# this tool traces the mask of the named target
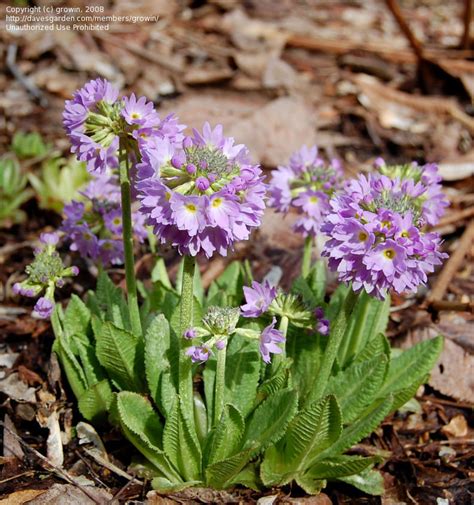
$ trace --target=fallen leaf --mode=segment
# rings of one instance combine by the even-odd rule
[[[0,500],[0,505],[22,505],[28,503],[28,504],[32,503],[32,500],[47,492],[47,490],[43,489],[38,490],[32,489],[27,489],[25,490],[17,491],[7,495],[4,499]]]
[[[465,417],[461,414],[453,417],[448,424],[442,427],[441,431],[449,437],[456,437],[454,438],[465,437],[468,433],[468,425]]]
[[[98,489],[91,486],[82,486],[87,492],[87,494],[78,487],[68,484],[55,484],[46,492],[28,502],[28,505],[90,505],[105,504],[113,498],[111,494],[102,489]]]
[[[29,386],[19,379],[19,374],[15,372],[11,374],[4,379],[0,380],[0,391],[8,396],[13,400],[18,401],[34,403],[36,402],[35,389]]]
[[[15,426],[9,416],[6,413],[4,419],[3,442],[3,456],[6,458],[15,458],[22,462],[24,456],[24,452],[20,443],[18,439],[12,435],[12,432],[16,434],[16,430]]]

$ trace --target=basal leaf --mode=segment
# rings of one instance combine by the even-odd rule
[[[99,362],[96,355],[96,350],[94,346],[88,343],[86,344],[81,340],[76,342],[77,356],[81,364],[88,386],[91,386],[101,381],[106,378],[106,372]]]
[[[326,487],[326,480],[316,480],[311,478],[304,475],[299,475],[296,479],[297,484],[307,493],[311,495],[316,495],[320,493],[322,489]]]
[[[328,396],[317,403],[312,405],[299,413],[290,424],[286,435],[283,441],[284,445],[282,457],[285,462],[286,469],[297,474],[304,472],[308,467],[310,462],[320,453],[335,443],[341,434],[342,426],[341,412],[337,401],[334,396]]]
[[[328,458],[340,456],[348,449],[368,435],[380,424],[390,411],[392,404],[392,396],[382,399],[378,399],[359,416],[358,419],[343,430],[338,440],[324,451],[315,457],[312,463]]]
[[[105,422],[107,418],[107,414],[111,404],[113,395],[110,385],[107,379],[105,379],[95,384],[83,393],[78,400],[78,407],[80,412],[84,418],[94,423],[101,423]]]
[[[352,422],[378,396],[379,391],[385,377],[387,368],[387,358],[382,354],[371,359],[360,363],[356,362],[351,365],[334,376],[330,378],[325,394],[327,395],[332,394],[337,396],[343,418],[345,424]]]
[[[338,480],[351,485],[364,492],[371,495],[379,496],[383,495],[385,491],[384,486],[384,479],[380,472],[374,469],[368,468],[367,469],[357,474],[351,475],[337,479]]]
[[[223,489],[229,486],[231,481],[238,475],[249,461],[252,453],[252,449],[245,449],[230,457],[222,461],[217,462],[207,467],[205,471],[207,486],[219,489]]]
[[[178,398],[166,421],[163,436],[163,445],[165,453],[174,466],[179,469],[185,480],[199,480],[201,473],[201,449],[195,432],[193,432],[189,421],[183,414],[183,410]]]
[[[130,330],[131,328],[128,307],[121,289],[114,285],[106,273],[102,272],[99,276],[95,293],[89,295],[92,300],[90,306],[95,306],[99,313],[97,314],[100,318],[109,321],[113,321],[119,328]]]
[[[177,470],[173,466],[168,459],[162,448],[162,438],[163,428],[159,417],[148,400],[139,394],[126,391],[116,394],[116,407],[118,419],[122,430],[130,442],[167,478],[172,482],[183,482]]]
[[[245,423],[241,413],[233,405],[227,404],[224,408],[220,421],[213,430],[209,433],[204,450],[203,461],[206,466],[211,465],[216,462],[224,460],[231,455],[236,453],[240,447],[241,442],[245,427]]]
[[[305,472],[305,476],[314,479],[326,479],[330,480],[337,479],[360,473],[372,466],[376,463],[380,461],[380,458],[374,457],[348,456],[341,456],[336,458],[328,459],[319,462],[313,465]]]
[[[200,481],[173,482],[163,477],[157,477],[152,480],[152,488],[157,491],[161,493],[176,493],[181,491],[190,487],[197,487],[203,483]]]
[[[297,408],[297,395],[294,390],[284,389],[267,398],[250,416],[246,422],[246,428],[244,436],[243,450],[250,449],[253,455],[257,454],[278,441],[284,434],[288,425],[294,416]]]
[[[421,342],[406,350],[396,357],[390,360],[388,373],[383,385],[379,392],[379,397],[383,398],[389,394],[408,388],[416,384],[420,385],[423,380],[431,370],[435,364],[441,352],[443,344],[443,338],[439,336],[433,339]]]
[[[64,313],[63,322],[63,330],[67,336],[78,335],[83,335],[90,338],[91,332],[91,328],[90,324],[91,318],[90,311],[87,307],[77,295],[73,294]]]
[[[53,347],[53,351],[56,353],[66,375],[69,384],[76,398],[80,398],[88,387],[87,381],[84,373],[77,359],[71,351],[63,343],[64,338],[56,337]]]
[[[102,366],[106,369],[109,376],[116,387],[122,390],[134,390],[139,391],[143,390],[141,378],[143,374],[143,366],[139,358],[143,356],[140,350],[141,343],[138,337],[127,331],[117,327],[109,322],[105,322],[100,329],[100,333],[96,335],[97,343],[96,347],[97,357]]]
[[[388,358],[390,357],[390,345],[387,339],[383,333],[379,333],[379,334],[370,340],[366,345],[355,357],[354,362],[361,362],[369,360],[378,355],[383,354]]]
[[[251,409],[255,399],[259,376],[261,362],[257,342],[248,340],[238,336],[234,335],[231,340],[227,351],[225,383],[225,390],[224,395],[226,403],[229,403],[237,407],[241,414],[245,417]]]
[[[145,370],[148,386],[152,397],[163,415],[167,414],[171,405],[175,402],[176,390],[173,384],[164,377],[164,372],[170,370],[170,333],[169,324],[163,314],[158,314],[150,325],[145,335]]]

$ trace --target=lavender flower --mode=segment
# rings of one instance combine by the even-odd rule
[[[402,180],[398,177],[392,179],[382,174],[369,174],[347,182],[343,192],[332,199],[330,211],[322,228],[329,238],[321,255],[329,257],[329,268],[338,272],[339,280],[352,284],[354,291],[358,292],[364,290],[380,299],[384,299],[388,290],[392,289],[399,293],[406,291],[414,292],[420,284],[426,283],[427,277],[447,255],[440,252],[440,238],[438,234],[424,232],[423,225],[427,222],[426,201],[419,196],[427,193],[427,187],[410,179]]]
[[[252,318],[257,317],[267,311],[270,305],[277,295],[277,291],[276,287],[272,287],[268,281],[260,283],[253,281],[251,287],[244,286],[243,288],[246,304],[241,306],[241,312],[244,317]]]
[[[289,166],[280,166],[277,170],[273,171],[270,183],[270,194],[269,205],[279,212],[286,213],[292,208],[296,209],[300,215],[294,225],[294,229],[305,237],[310,236],[314,237],[319,233],[322,222],[329,209],[329,199],[340,186],[342,178],[342,171],[338,160],[332,160],[328,166],[318,155],[318,150],[316,146],[310,148],[304,146],[290,157]]]
[[[88,171],[95,173],[105,173],[108,167],[118,167],[117,153],[120,137],[136,141],[137,151],[145,150],[148,138],[168,136],[173,139],[182,140],[182,126],[178,124],[174,116],[169,116],[161,121],[152,103],[147,101],[145,97],[137,98],[134,94],[119,100],[119,91],[104,79],[94,79],[75,92],[72,99],[65,102],[65,109],[63,115],[63,124],[72,144],[71,151],[76,154],[78,159],[87,163]]]
[[[221,125],[213,129],[206,123],[201,134],[195,129],[193,137],[187,137],[178,142],[169,138],[154,138],[149,140],[138,170],[141,181],[137,186],[142,205],[140,210],[146,218],[147,224],[152,225],[155,233],[162,243],[168,243],[177,248],[181,254],[196,255],[203,252],[209,258],[216,252],[225,256],[235,241],[248,239],[252,228],[259,226],[264,209],[265,185],[262,181],[261,169],[248,161],[248,152],[244,145],[234,145],[234,139],[224,137]]]
[[[209,359],[211,352],[209,348],[202,346],[192,346],[187,349],[186,354],[187,355],[191,357],[192,362],[197,363],[201,363],[205,362]]]
[[[323,310],[321,307],[317,307],[314,311],[314,313],[316,320],[316,329],[321,335],[325,335],[325,336],[329,334],[330,325],[329,320],[324,317],[325,315]]]
[[[190,340],[194,339],[197,335],[197,333],[195,329],[193,328],[188,328],[188,329],[184,331],[183,336],[186,339]]]
[[[100,259],[104,266],[123,263],[123,244],[120,236],[122,232],[122,222],[120,192],[117,177],[105,174],[95,175],[82,194],[86,198],[84,202],[74,201],[64,207],[65,217],[61,229],[71,240],[70,249],[94,260]],[[135,211],[132,214],[133,229],[141,242],[147,237],[143,215]]]
[[[46,297],[40,297],[34,307],[33,314],[36,317],[42,319],[49,319],[51,315],[54,308],[54,302]]]
[[[260,351],[263,361],[268,364],[271,360],[270,353],[277,354],[282,353],[282,350],[277,344],[285,342],[285,338],[282,332],[278,330],[274,329],[276,322],[276,318],[274,317],[271,324],[266,327],[263,331],[260,338]]]
[[[420,212],[421,216],[425,223],[433,226],[437,224],[445,212],[445,208],[450,205],[444,194],[440,183],[442,179],[438,172],[438,168],[435,163],[431,163],[423,165],[419,165],[415,162],[404,165],[387,165],[382,158],[377,158],[377,168],[380,173],[393,179],[398,178],[400,182],[400,191],[409,191],[411,195],[416,198],[416,205]]]

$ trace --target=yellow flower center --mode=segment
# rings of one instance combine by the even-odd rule
[[[222,198],[215,198],[212,203],[212,206],[215,208],[217,208],[221,206],[222,204]]]
[[[137,112],[135,112],[131,114],[131,117],[134,119],[140,119],[141,117],[141,115]]]
[[[401,237],[408,238],[409,236],[409,234],[407,230],[405,230],[401,233]]]
[[[312,195],[309,199],[311,203],[317,203],[318,201],[318,197],[313,195],[313,197]]]
[[[358,236],[359,240],[359,241],[364,242],[368,239],[368,234],[365,232],[361,231]]]
[[[186,208],[189,212],[194,213],[197,211],[197,208],[195,204],[189,203],[185,205]]]
[[[392,260],[396,255],[395,250],[393,249],[386,249],[385,251],[384,249],[383,255],[388,259]]]

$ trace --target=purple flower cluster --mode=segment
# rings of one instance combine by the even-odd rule
[[[423,165],[419,165],[415,162],[403,165],[387,165],[382,158],[378,158],[375,163],[376,167],[381,174],[400,181],[400,190],[407,188],[416,200],[416,204],[421,213],[421,216],[425,223],[432,226],[437,224],[440,218],[444,215],[446,207],[450,205],[444,194],[440,183],[442,179],[438,172],[438,168],[435,163],[431,163]]]
[[[361,175],[356,179],[348,181],[343,191],[331,200],[331,209],[321,229],[329,238],[325,245],[322,255],[329,258],[329,267],[338,273],[339,280],[352,284],[354,291],[358,292],[362,289],[380,299],[384,299],[388,290],[392,289],[399,293],[406,291],[414,292],[420,284],[424,284],[427,279],[427,274],[433,272],[435,268],[447,255],[439,251],[441,239],[438,234],[423,231],[423,226],[434,219],[433,209],[426,202],[430,189],[425,183],[415,181],[410,177],[403,179],[399,177],[390,178],[385,175],[377,174]]]
[[[294,230],[306,237],[310,236],[314,237],[318,234],[325,216],[329,210],[329,200],[336,190],[340,187],[342,179],[342,171],[339,161],[334,158],[328,166],[318,154],[318,148],[314,146],[310,148],[303,146],[300,150],[294,153],[291,157],[288,165],[279,167],[273,171],[270,183],[270,193],[269,206],[274,207],[278,212],[286,213],[292,208],[296,209],[300,216],[294,224]]]
[[[138,168],[139,182],[137,186],[141,203],[141,212],[146,216],[147,224],[152,225],[155,233],[161,242],[177,247],[180,253],[194,256],[201,252],[210,257],[216,252],[225,256],[235,241],[248,239],[252,228],[259,226],[264,209],[265,185],[262,180],[261,169],[249,162],[247,149],[242,145],[234,145],[234,139],[224,137],[222,126],[216,126],[213,130],[207,122],[201,133],[194,129],[194,134],[179,141],[168,137],[149,139]]]
[[[104,266],[123,263],[123,243],[120,236],[122,232],[122,219],[119,187],[117,177],[105,174],[95,175],[82,194],[85,201],[73,201],[64,207],[65,216],[61,228],[71,241],[70,249],[94,260],[100,260]],[[136,210],[132,215],[133,229],[141,242],[148,236],[144,224],[144,217]]]
[[[149,138],[167,136],[178,139],[182,138],[181,132],[183,128],[172,115],[161,121],[152,103],[147,101],[145,97],[138,98],[133,94],[129,97],[119,98],[119,91],[107,81],[99,78],[89,82],[82,88],[75,92],[72,99],[66,101],[63,116],[63,123],[72,145],[71,150],[80,161],[86,162],[89,172],[104,173],[109,166],[113,168],[118,166],[117,152],[120,137],[137,140],[139,150]]]
[[[15,283],[12,291],[16,294],[28,297],[36,297],[44,292],[44,296],[38,299],[33,311],[34,316],[40,318],[49,318],[54,308],[54,293],[56,287],[62,287],[65,283],[64,278],[72,276],[77,276],[80,270],[75,266],[69,267],[65,267],[56,249],[60,236],[56,233],[42,233],[40,237],[41,246],[35,249],[34,253],[35,257],[34,261],[26,267],[27,278],[20,283]]]

